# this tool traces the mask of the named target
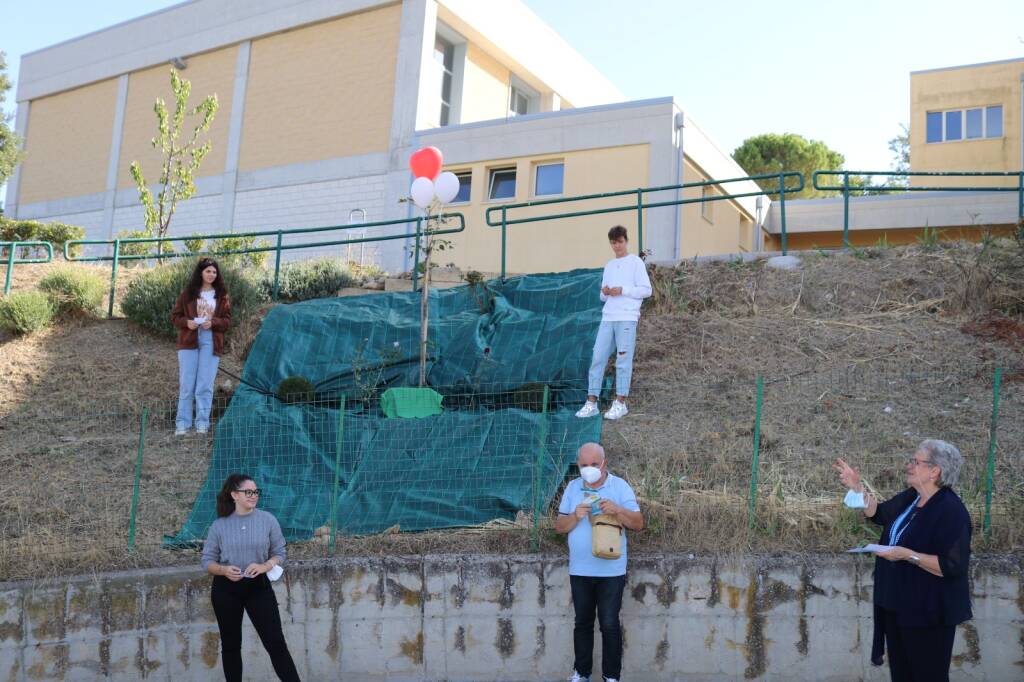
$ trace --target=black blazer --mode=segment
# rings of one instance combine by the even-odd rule
[[[953,626],[972,618],[968,577],[972,526],[970,516],[959,497],[949,488],[943,487],[919,509],[902,534],[898,544],[918,553],[936,555],[944,577],[936,576],[907,561],[892,562],[876,557],[874,573],[874,605],[895,612],[900,626],[907,627]],[[889,534],[892,524],[915,500],[917,493],[912,487],[879,504],[871,521],[883,527],[880,544],[891,544]]]

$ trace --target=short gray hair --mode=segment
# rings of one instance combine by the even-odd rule
[[[598,452],[603,462],[606,458],[604,448],[599,443],[593,442],[588,442],[581,445],[577,453],[577,461],[580,455],[586,448],[594,449]]]
[[[963,461],[960,451],[953,445],[945,441],[936,439],[926,439],[918,446],[918,450],[922,450],[928,453],[929,458],[932,463],[940,468],[939,487],[952,487],[958,482]]]

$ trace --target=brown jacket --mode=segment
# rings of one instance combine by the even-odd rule
[[[186,322],[198,317],[196,299],[189,299],[187,291],[183,291],[172,308],[171,317],[172,324],[178,331],[176,350],[193,349],[198,349],[198,330],[190,330]],[[211,330],[213,334],[213,353],[217,356],[222,356],[224,345],[224,333],[229,328],[231,321],[231,309],[230,298],[226,293],[217,299],[215,311],[211,321]]]

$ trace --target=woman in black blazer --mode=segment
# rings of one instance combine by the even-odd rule
[[[924,440],[905,466],[907,489],[880,504],[869,494],[864,494],[864,515],[883,529],[879,543],[892,548],[876,553],[874,576],[875,638],[871,660],[880,665],[883,639],[887,648],[891,678],[895,682],[940,682],[948,679],[956,625],[972,618],[968,578],[972,526],[969,514],[952,487],[958,480],[963,458],[955,446],[940,440]],[[865,493],[858,472],[838,458],[834,466],[842,481],[855,495]]]

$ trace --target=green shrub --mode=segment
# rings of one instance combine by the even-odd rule
[[[60,253],[66,241],[84,238],[85,232],[83,228],[62,223],[45,223],[29,220],[12,220],[0,216],[0,241],[44,241],[52,243],[55,251]],[[23,257],[36,256],[45,256],[45,250],[38,248],[26,249],[19,255]],[[79,250],[74,248],[73,255]]]
[[[58,313],[62,315],[81,316],[92,316],[99,313],[107,286],[104,277],[87,269],[64,266],[59,266],[40,279],[39,289],[48,294]]]
[[[142,327],[157,334],[173,338],[177,333],[170,321],[171,310],[178,297],[187,284],[196,263],[194,258],[176,260],[161,267],[154,267],[136,277],[131,281],[121,302],[121,308],[127,318]],[[237,325],[255,311],[266,299],[264,288],[243,270],[221,263],[221,274],[231,298],[233,325]]]
[[[27,334],[42,329],[49,325],[55,314],[55,307],[47,294],[39,291],[24,291],[12,293],[6,297],[0,299],[0,327],[14,334]]]
[[[291,404],[314,401],[315,389],[312,383],[304,377],[300,376],[289,376],[280,382],[277,391],[277,396],[283,403]]]
[[[217,255],[225,251],[237,251],[256,248],[265,248],[269,246],[269,242],[264,239],[251,236],[230,236],[211,240],[206,250],[219,260],[238,266],[250,266],[261,267],[266,263],[270,252],[264,251],[252,253]]]
[[[337,259],[322,258],[310,261],[287,263],[281,267],[279,286],[279,300],[293,302],[326,297],[334,297],[341,288],[354,286],[359,282],[348,266]],[[268,273],[264,284],[268,297],[273,290],[273,273]]]

